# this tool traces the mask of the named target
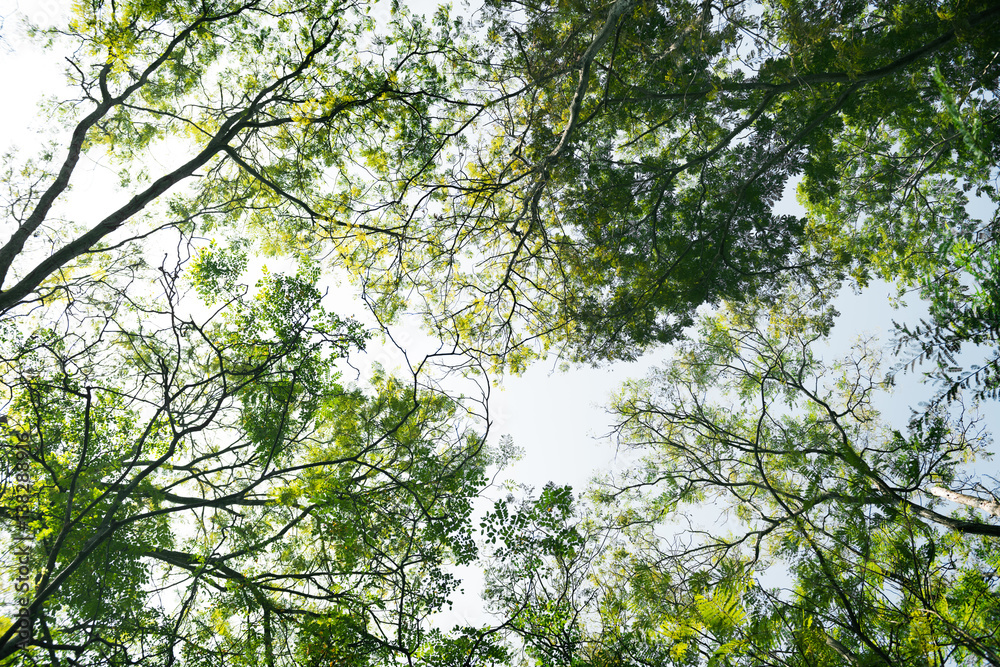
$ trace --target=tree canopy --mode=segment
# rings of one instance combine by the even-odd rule
[[[582,359],[633,357],[654,341],[676,340],[700,303],[773,297],[783,280],[813,280],[815,273],[853,271],[862,281],[872,274],[916,284],[929,273],[954,264],[940,261],[955,239],[976,244],[977,233],[993,236],[996,220],[978,220],[964,209],[969,190],[995,200],[996,40],[992,37],[999,12],[994,3],[798,3],[622,2],[608,4],[487,2],[488,47],[500,96],[492,106],[495,131],[462,184],[466,202],[455,205],[457,220],[477,219],[488,203],[528,236],[508,262],[513,271],[533,257],[556,263],[561,290],[542,294],[571,325],[565,334],[572,354]],[[794,181],[810,215],[792,215],[775,206]]]
[[[811,348],[828,322],[803,320],[803,306],[788,298],[793,307],[772,314],[764,327],[756,317],[733,310],[705,320],[699,341],[685,346],[675,362],[646,381],[628,386],[616,403],[622,442],[649,451],[645,466],[608,487],[601,501],[635,496],[635,504],[624,519],[637,534],[697,500],[733,509],[731,535],[694,535],[689,543],[638,554],[634,563],[645,585],[674,588],[666,603],[646,596],[652,614],[665,614],[671,650],[682,660],[690,651],[718,661],[724,655],[755,665],[771,660],[784,664],[908,664],[925,660],[946,665],[996,661],[996,597],[979,595],[995,586],[992,545],[1000,533],[1000,508],[987,480],[972,473],[964,463],[985,452],[988,443],[974,421],[952,419],[942,411],[916,416],[904,430],[884,425],[873,406],[880,385],[878,352],[862,341],[843,363],[830,367],[816,358]],[[772,589],[759,581],[776,565],[786,568],[792,584]],[[969,513],[961,518],[942,511],[941,498],[967,506]],[[707,397],[709,389],[723,393],[726,403]]]
[[[71,91],[43,106],[52,126],[45,149],[4,156],[4,231],[0,243],[0,531],[6,544],[0,662],[15,665],[593,665],[1000,664],[999,487],[976,463],[990,456],[990,438],[977,414],[1000,398],[998,201],[1000,6],[986,0],[871,2],[626,0],[486,1],[461,17],[446,6],[424,19],[396,0],[90,0],[74,3],[66,24],[31,26],[28,35],[64,61]],[[674,346],[667,365],[622,387],[611,407],[627,465],[581,492],[559,484],[511,493],[485,510],[486,489],[513,451],[491,433],[490,388],[543,356],[593,364],[634,359],[666,343]],[[829,303],[843,283],[864,291],[876,279],[928,304],[925,319],[900,322],[888,349],[868,339],[835,364],[816,351],[839,318]],[[483,569],[489,622],[446,629],[436,624],[458,589],[457,564]],[[879,418],[877,394],[922,372],[935,394],[902,425]],[[357,367],[372,340],[401,348],[406,370]],[[109,164],[119,182],[93,198],[72,191],[92,164]],[[405,348],[415,320],[437,346],[426,356]],[[699,527],[697,509],[724,511],[723,529]]]

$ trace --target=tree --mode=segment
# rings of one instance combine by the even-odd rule
[[[431,63],[439,39],[420,24],[399,18],[385,36],[375,38],[362,1],[289,3],[279,0],[81,4],[67,27],[37,28],[38,35],[70,48],[69,71],[81,97],[55,104],[55,111],[65,117],[69,137],[36,160],[12,161],[6,172],[10,216],[18,227],[0,251],[0,312],[57,298],[84,298],[95,286],[90,275],[97,271],[128,275],[136,270],[135,257],[150,238],[173,238],[167,230],[189,237],[206,231],[249,228],[265,235],[273,247],[316,254],[318,245],[370,233],[397,240],[409,237],[405,225],[382,228],[363,215],[392,202],[366,202],[357,171],[379,146],[390,143],[397,150],[392,159],[401,180],[432,166],[434,153],[452,121],[430,113],[432,102],[445,98],[449,85]],[[68,214],[60,206],[84,156],[106,156],[117,166],[129,201],[98,216],[99,222],[91,227],[60,217]],[[167,141],[181,163],[158,174],[136,165]],[[369,58],[353,61],[342,54],[363,54],[365,41],[375,42]]]
[[[870,341],[861,341],[845,361],[830,365],[814,354],[835,316],[822,302],[791,292],[771,311],[756,304],[731,304],[699,319],[699,330],[680,346],[675,359],[643,380],[626,383],[614,405],[621,456],[641,455],[591,489],[592,505],[573,503],[569,490],[547,487],[535,501],[498,503],[487,521],[488,542],[497,543],[488,569],[487,601],[512,620],[511,629],[532,664],[631,665],[691,665],[996,664],[1000,650],[996,544],[1000,533],[1000,494],[969,466],[989,443],[974,419],[957,419],[941,411],[916,414],[906,430],[891,430],[872,407],[885,384],[879,379],[880,354]]]
[[[0,627],[0,658],[19,664],[276,664],[389,661],[461,642],[462,635],[429,634],[426,618],[442,608],[457,583],[445,564],[473,558],[469,513],[492,460],[477,429],[489,422],[479,403],[443,392],[421,363],[404,381],[376,371],[368,388],[342,385],[338,369],[371,335],[361,324],[326,311],[317,287],[319,256],[333,247],[346,262],[370,234],[385,236],[389,248],[410,238],[408,229],[377,224],[377,209],[392,205],[360,187],[362,166],[391,144],[398,181],[385,181],[379,195],[428,168],[455,119],[434,115],[450,87],[431,62],[447,38],[399,14],[378,38],[362,3],[212,2],[79,3],[69,26],[36,31],[72,53],[68,61],[81,98],[54,105],[67,124],[66,142],[23,164],[9,156],[5,178],[13,233],[0,251],[0,299],[5,431],[3,505],[5,537],[27,537],[27,566],[33,576],[23,592],[23,616]],[[85,157],[108,157],[119,166],[127,201],[88,226],[71,219],[67,192]],[[298,273],[265,275],[253,291],[242,285],[250,251],[292,254]],[[165,148],[181,159],[159,175],[139,166]]]
[[[971,160],[973,150],[952,123],[933,72],[981,118],[977,151],[991,157],[996,151],[997,9],[994,3],[959,2],[939,10],[927,3],[786,3],[636,2],[486,2],[486,43],[479,47],[491,131],[463,154],[469,166],[447,185],[450,198],[438,224],[442,236],[474,245],[492,259],[455,283],[479,300],[478,327],[504,332],[520,321],[579,360],[633,358],[655,342],[679,339],[699,304],[774,298],[784,280],[814,280],[816,274],[854,270],[861,277],[875,271],[892,278],[920,275],[938,260],[934,250],[953,237],[974,234],[978,223],[963,209],[964,195],[950,186],[961,179],[995,201],[990,162]],[[811,212],[805,217],[785,214],[774,207],[795,177]]]
[[[956,420],[941,411],[916,416],[905,431],[884,426],[872,405],[879,388],[880,355],[865,341],[841,364],[827,364],[816,357],[814,347],[830,326],[832,315],[791,294],[783,307],[761,317],[754,306],[731,305],[701,320],[697,338],[681,345],[676,360],[644,381],[627,384],[615,405],[620,443],[647,452],[643,462],[598,493],[635,542],[624,559],[629,604],[639,607],[649,630],[678,664],[995,664],[1000,656],[1000,639],[996,634],[996,546],[1000,533],[1000,494],[965,466],[983,451],[985,442],[974,421]],[[658,526],[690,507],[718,506],[727,519],[719,530],[691,528],[669,543],[657,539]],[[785,572],[791,583],[768,586],[777,573]],[[959,504],[959,512],[947,513],[940,499]]]
[[[989,230],[996,227],[998,214],[995,210],[990,227],[977,233],[977,241],[959,238],[948,244],[943,263],[922,275],[918,290],[929,302],[929,317],[918,324],[897,323],[896,354],[905,353],[903,365],[911,371],[921,362],[932,361],[936,367],[926,374],[941,387],[931,406],[958,400],[960,396],[976,401],[1000,398],[1000,284],[1000,250]],[[971,363],[967,369],[960,355],[970,353],[970,347],[985,356],[982,363]]]
[[[5,483],[0,506],[8,535],[24,535],[31,580],[22,594],[30,635],[25,641],[14,622],[1,628],[0,651],[6,664],[63,663],[102,665],[197,665],[366,664],[411,656],[425,648],[426,618],[442,608],[457,583],[445,564],[470,560],[476,554],[468,517],[492,459],[474,426],[473,405],[421,387],[417,373],[407,382],[376,373],[367,391],[342,385],[336,366],[369,337],[359,324],[324,311],[314,275],[265,275],[250,293],[238,283],[243,263],[216,248],[162,273],[160,294],[118,300],[99,317],[5,338],[3,355],[10,397],[5,407],[4,479],[24,481],[29,493]],[[202,321],[185,314],[195,288],[214,306]]]
[[[587,580],[600,549],[595,548],[600,538],[577,517],[571,488],[549,483],[535,499],[526,493],[527,497],[519,499],[512,493],[504,500],[497,502],[482,522],[484,545],[491,551],[484,565],[487,580],[483,595],[490,610],[505,621],[506,630],[521,643],[521,649],[539,665],[571,665],[586,646],[586,625],[593,592],[587,589]]]

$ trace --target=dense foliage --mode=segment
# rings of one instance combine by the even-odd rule
[[[68,22],[29,31],[66,64],[72,91],[43,107],[53,122],[46,149],[4,156],[4,238],[0,251],[0,532],[4,541],[0,663],[15,665],[632,665],[1000,665],[1000,487],[978,467],[991,442],[975,412],[994,408],[1000,387],[999,123],[1000,5],[984,0],[869,2],[630,0],[488,1],[462,19],[441,8],[428,19],[369,0],[89,0],[73,4]],[[580,494],[556,485],[514,492],[477,516],[476,503],[510,449],[490,447],[490,386],[545,354],[592,363],[634,358],[664,342],[675,345],[671,362],[622,388],[611,407],[629,465]],[[876,278],[927,301],[927,318],[899,324],[891,351],[866,340],[835,364],[816,351],[838,318],[828,304],[845,281],[862,291]],[[436,623],[459,587],[454,565],[483,568],[490,624],[442,629]],[[876,408],[880,391],[923,374],[936,393],[906,424],[883,423]],[[372,340],[401,348],[406,372],[354,368]],[[93,163],[112,165],[119,182],[94,198],[72,191]],[[416,319],[437,347],[424,356],[405,348]],[[723,512],[724,522],[704,526],[705,507]],[[781,202],[796,191],[801,212]]]

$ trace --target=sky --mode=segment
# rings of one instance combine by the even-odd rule
[[[616,465],[615,444],[602,437],[610,431],[612,419],[605,409],[610,395],[627,378],[644,376],[652,366],[669,358],[669,348],[661,348],[633,363],[611,364],[601,368],[577,367],[562,372],[556,359],[537,362],[520,377],[506,378],[502,387],[493,388],[491,414],[493,418],[492,443],[507,434],[524,453],[521,459],[498,476],[498,481],[508,479],[540,489],[549,480],[581,489],[596,472]],[[16,16],[18,9],[29,11],[33,19],[40,22],[54,21],[64,14],[66,3],[54,0],[0,0],[0,15],[3,19],[0,47],[0,84],[7,93],[0,115],[0,148],[16,145],[29,152],[38,146],[36,132],[44,128],[45,118],[37,112],[36,101],[63,84],[63,63],[23,42]],[[896,310],[889,304],[893,286],[876,283],[858,296],[845,287],[835,304],[842,314],[824,354],[828,359],[842,356],[859,334],[874,334],[887,344],[891,337],[893,319],[915,322],[923,311],[913,298],[909,309]],[[928,397],[930,389],[917,381],[919,373],[901,377],[894,396],[881,404],[886,417],[900,426],[906,422],[908,407]],[[468,571],[467,595],[456,602],[456,618],[470,619],[478,614],[475,596],[475,577]],[[375,345],[367,358],[391,366],[401,362],[386,348]],[[787,212],[798,211],[791,186],[780,206]],[[433,2],[410,2],[417,13],[432,11]],[[505,492],[499,484],[489,495],[500,498]],[[76,183],[78,191],[97,185]],[[107,171],[100,165],[94,165],[94,172]]]

